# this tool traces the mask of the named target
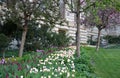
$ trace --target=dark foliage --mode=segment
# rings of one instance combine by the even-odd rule
[[[108,43],[113,44],[120,44],[120,34],[119,36],[115,36],[107,35],[108,36],[104,36],[104,39],[108,40]]]
[[[4,53],[3,54],[3,59],[5,56],[5,51],[9,43],[9,39],[6,35],[2,34],[0,34],[0,52]]]
[[[9,43],[9,38],[3,34],[0,34],[0,50],[1,50],[7,47]]]
[[[25,46],[25,50],[28,50],[26,51],[31,50],[42,49],[46,48],[55,47],[59,47],[68,46],[70,42],[71,37],[69,37],[63,33],[60,33],[52,32],[50,27],[49,29],[49,26],[43,26],[45,25],[41,26],[40,28],[36,26],[31,26],[28,31],[27,40]]]
[[[10,36],[15,33],[16,29],[17,31],[17,25],[13,22],[14,21],[8,20],[2,25],[0,25],[0,29],[1,27],[0,33],[4,33],[6,36]]]

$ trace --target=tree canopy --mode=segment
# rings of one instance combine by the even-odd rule
[[[100,38],[101,30],[103,29],[107,29],[115,27],[115,25],[119,24],[120,23],[119,18],[120,20],[119,15],[119,11],[117,10],[115,4],[117,3],[113,3],[113,0],[103,0],[105,1],[102,0],[100,1],[99,1],[93,6],[88,9],[89,10],[85,12],[85,17],[82,22],[84,24],[86,24],[84,25],[90,28],[93,27],[97,27],[98,29],[98,39],[97,37],[98,41],[97,39],[98,42],[97,43],[96,50],[98,50],[100,43]]]
[[[24,47],[24,44],[26,39],[27,31],[29,30],[29,26],[35,24],[35,23],[39,23],[39,26],[46,25],[50,27],[52,27],[56,25],[57,24],[61,24],[61,21],[59,17],[60,17],[59,4],[59,0],[6,0],[3,2],[5,7],[3,9],[2,7],[3,15],[2,15],[6,21],[6,19],[11,19],[17,26],[21,26],[23,31],[22,34],[21,45],[19,53],[19,56],[22,56],[23,51]]]

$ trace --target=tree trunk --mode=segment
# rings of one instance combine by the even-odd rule
[[[19,57],[22,57],[24,48],[24,46],[26,38],[27,30],[27,26],[25,26],[22,34],[22,38],[20,48],[19,53]]]
[[[80,7],[80,0],[78,0],[77,3],[77,7],[76,20],[77,29],[76,36],[76,52],[78,57],[80,57],[80,11],[79,13]]]
[[[5,58],[5,50],[2,50],[3,54],[3,58]]]
[[[65,16],[65,4],[64,0],[60,0],[60,10],[61,18],[63,18],[64,20]]]
[[[101,30],[99,28],[98,30],[98,35],[97,40],[96,51],[99,51],[100,41]]]

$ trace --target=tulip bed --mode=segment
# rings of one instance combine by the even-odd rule
[[[79,56],[79,58],[75,56],[75,51],[74,49],[66,48],[66,49],[58,51],[56,51],[52,53],[46,55],[42,55],[44,54],[40,52],[34,52],[33,54],[29,54],[24,56],[21,58],[17,58],[13,57],[6,59],[2,59],[0,62],[0,78],[96,78],[94,72],[90,63],[90,59],[86,56],[84,52],[83,51],[80,58]]]

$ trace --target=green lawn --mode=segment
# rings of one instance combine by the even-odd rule
[[[120,44],[111,44],[107,47],[105,48],[109,49],[120,49]]]
[[[93,48],[87,48],[89,47],[85,48],[85,50],[88,54],[89,55],[91,56],[92,60],[92,65],[93,65],[95,69],[95,73],[102,78],[120,78],[120,49],[100,49],[100,51],[99,52],[95,52],[95,49]]]

